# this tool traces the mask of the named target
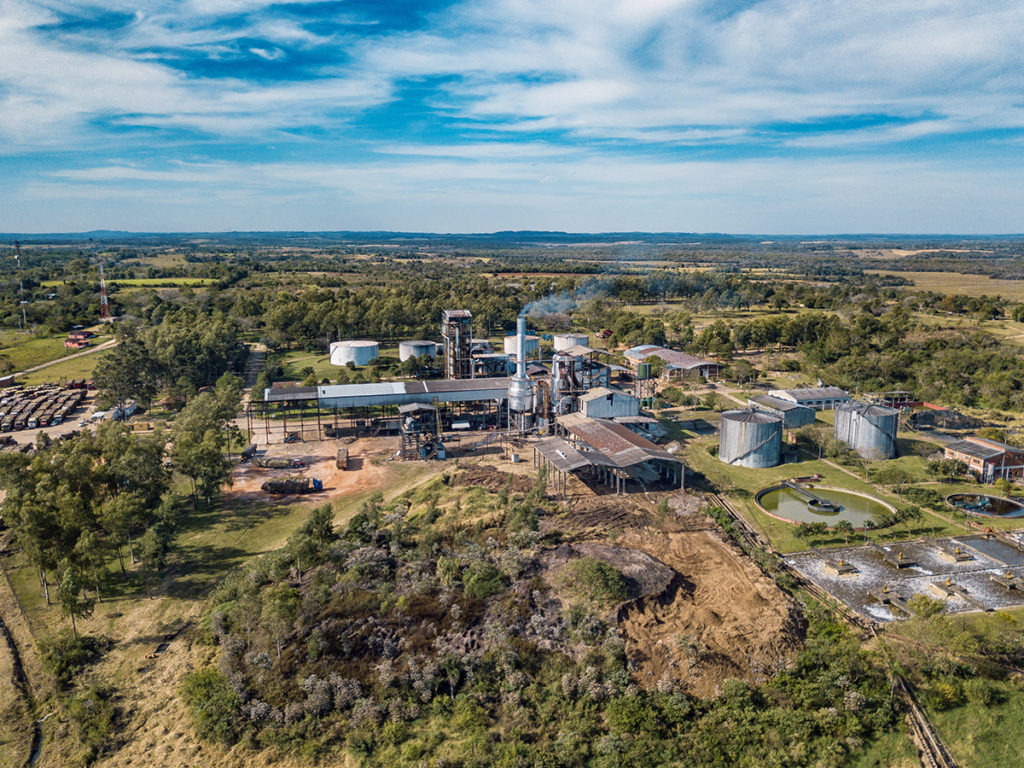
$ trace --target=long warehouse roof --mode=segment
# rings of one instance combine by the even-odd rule
[[[600,454],[614,466],[627,467],[654,459],[681,464],[680,459],[624,426],[609,420],[584,417],[579,412],[556,417],[556,422],[596,452]]]
[[[506,376],[470,379],[367,383],[365,384],[327,385],[316,387],[289,387],[269,388],[265,390],[265,402],[289,402],[319,400],[321,406],[328,408],[339,408],[381,405],[398,405],[417,402],[462,402],[506,399],[509,380]]]

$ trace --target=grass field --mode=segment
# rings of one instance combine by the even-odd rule
[[[982,295],[997,296],[1016,301],[1024,301],[1024,281],[1018,280],[992,279],[983,275],[945,272],[905,272],[886,270],[865,270],[866,274],[873,274],[902,277],[912,281],[914,285],[905,287],[912,290],[922,290],[945,294],[958,294],[977,297]]]
[[[13,371],[19,371],[64,357],[67,353],[64,346],[65,335],[38,336],[25,332],[10,330],[0,331],[0,353],[8,358],[13,366]]]
[[[101,351],[92,354],[86,355],[57,363],[19,378],[17,382],[30,385],[61,382],[68,379],[90,379],[101,357],[106,351]]]
[[[738,509],[780,552],[800,551],[809,548],[809,544],[796,536],[797,526],[767,515],[758,509],[755,499],[757,492],[788,478],[818,474],[822,476],[821,484],[848,489],[870,495],[894,505],[900,502],[896,496],[819,460],[810,460],[763,469],[751,469],[726,465],[706,452],[707,446],[716,444],[717,437],[693,441],[686,450],[686,465],[700,472],[725,494],[735,501]],[[902,523],[883,530],[858,533],[859,538],[865,536],[872,540],[903,539],[926,535],[948,535],[964,533],[965,528],[959,525],[951,525],[925,510],[924,520],[914,523]],[[844,544],[844,540],[837,536],[832,543],[836,545]]]

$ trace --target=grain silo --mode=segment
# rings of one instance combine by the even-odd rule
[[[524,341],[526,359],[531,359],[537,357],[540,340],[538,336],[534,335],[526,335]],[[504,353],[512,356],[516,356],[518,347],[518,335],[513,335],[504,337],[503,345]]]
[[[553,335],[553,345],[556,352],[565,350],[575,346],[587,346],[589,342],[589,335],[585,333],[564,333]]]
[[[350,362],[357,366],[366,365],[379,357],[379,345],[377,341],[361,340],[347,340],[330,343],[330,363],[337,366],[344,366]]]
[[[780,462],[781,442],[783,422],[780,417],[766,412],[746,410],[735,410],[722,412],[720,424],[720,440],[718,458],[725,463],[752,468],[764,468],[777,466]]]
[[[411,358],[427,356],[434,358],[437,354],[437,343],[432,341],[419,340],[400,341],[399,348],[399,359],[403,362]]]
[[[834,435],[836,439],[846,444],[861,458],[881,460],[894,458],[896,454],[896,439],[898,424],[898,411],[884,406],[855,402],[837,406],[835,412]]]

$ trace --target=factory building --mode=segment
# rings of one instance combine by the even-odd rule
[[[851,395],[838,387],[816,387],[814,388],[807,388],[771,390],[768,394],[773,397],[811,408],[817,411],[824,410],[833,410],[839,405],[852,401]]]
[[[367,365],[379,357],[379,345],[377,341],[361,340],[347,340],[330,343],[330,361],[332,365],[344,366],[350,363],[357,366]]]
[[[884,460],[894,458],[896,454],[896,441],[899,412],[891,408],[865,403],[850,402],[838,405],[835,409],[834,435],[836,439],[847,445],[861,458],[876,460]]]
[[[589,418],[596,418],[613,419],[620,417],[638,416],[640,412],[640,403],[638,398],[622,391],[605,387],[599,387],[588,391],[579,397],[579,412]]]
[[[768,395],[757,395],[749,398],[748,403],[750,408],[782,417],[784,429],[793,429],[812,424],[815,420],[815,412],[813,408]]]
[[[722,412],[720,424],[720,440],[718,458],[725,463],[752,468],[765,468],[777,466],[780,462],[783,421],[782,417],[761,411],[751,410],[734,410]]]
[[[657,484],[668,484],[674,487],[683,487],[684,473],[682,462],[672,454],[614,421],[588,418],[578,412],[557,417],[556,422],[561,436],[540,441],[535,447],[534,456],[535,465],[546,467],[554,477],[555,483],[564,490],[565,475],[586,471],[594,482],[615,488],[616,493],[626,492],[628,482],[635,482],[642,488]]]
[[[702,377],[709,380],[718,377],[720,372],[720,364],[678,351],[655,345],[641,345],[627,350],[623,354],[635,372],[643,362],[649,362],[649,358],[657,357],[666,363],[665,371],[662,377],[670,380],[678,380],[695,377]]]
[[[1024,449],[993,440],[974,436],[969,436],[964,439],[950,443],[945,446],[944,455],[946,459],[957,460],[966,464],[971,472],[983,482],[991,482],[998,478],[1017,480],[1024,477]]]

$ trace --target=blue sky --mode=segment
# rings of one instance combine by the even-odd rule
[[[508,229],[706,231],[776,233],[901,232],[1024,233],[1024,1],[724,0],[471,0],[466,2],[197,0],[0,1],[0,231],[31,232],[88,230],[211,231],[255,229],[473,231]]]

